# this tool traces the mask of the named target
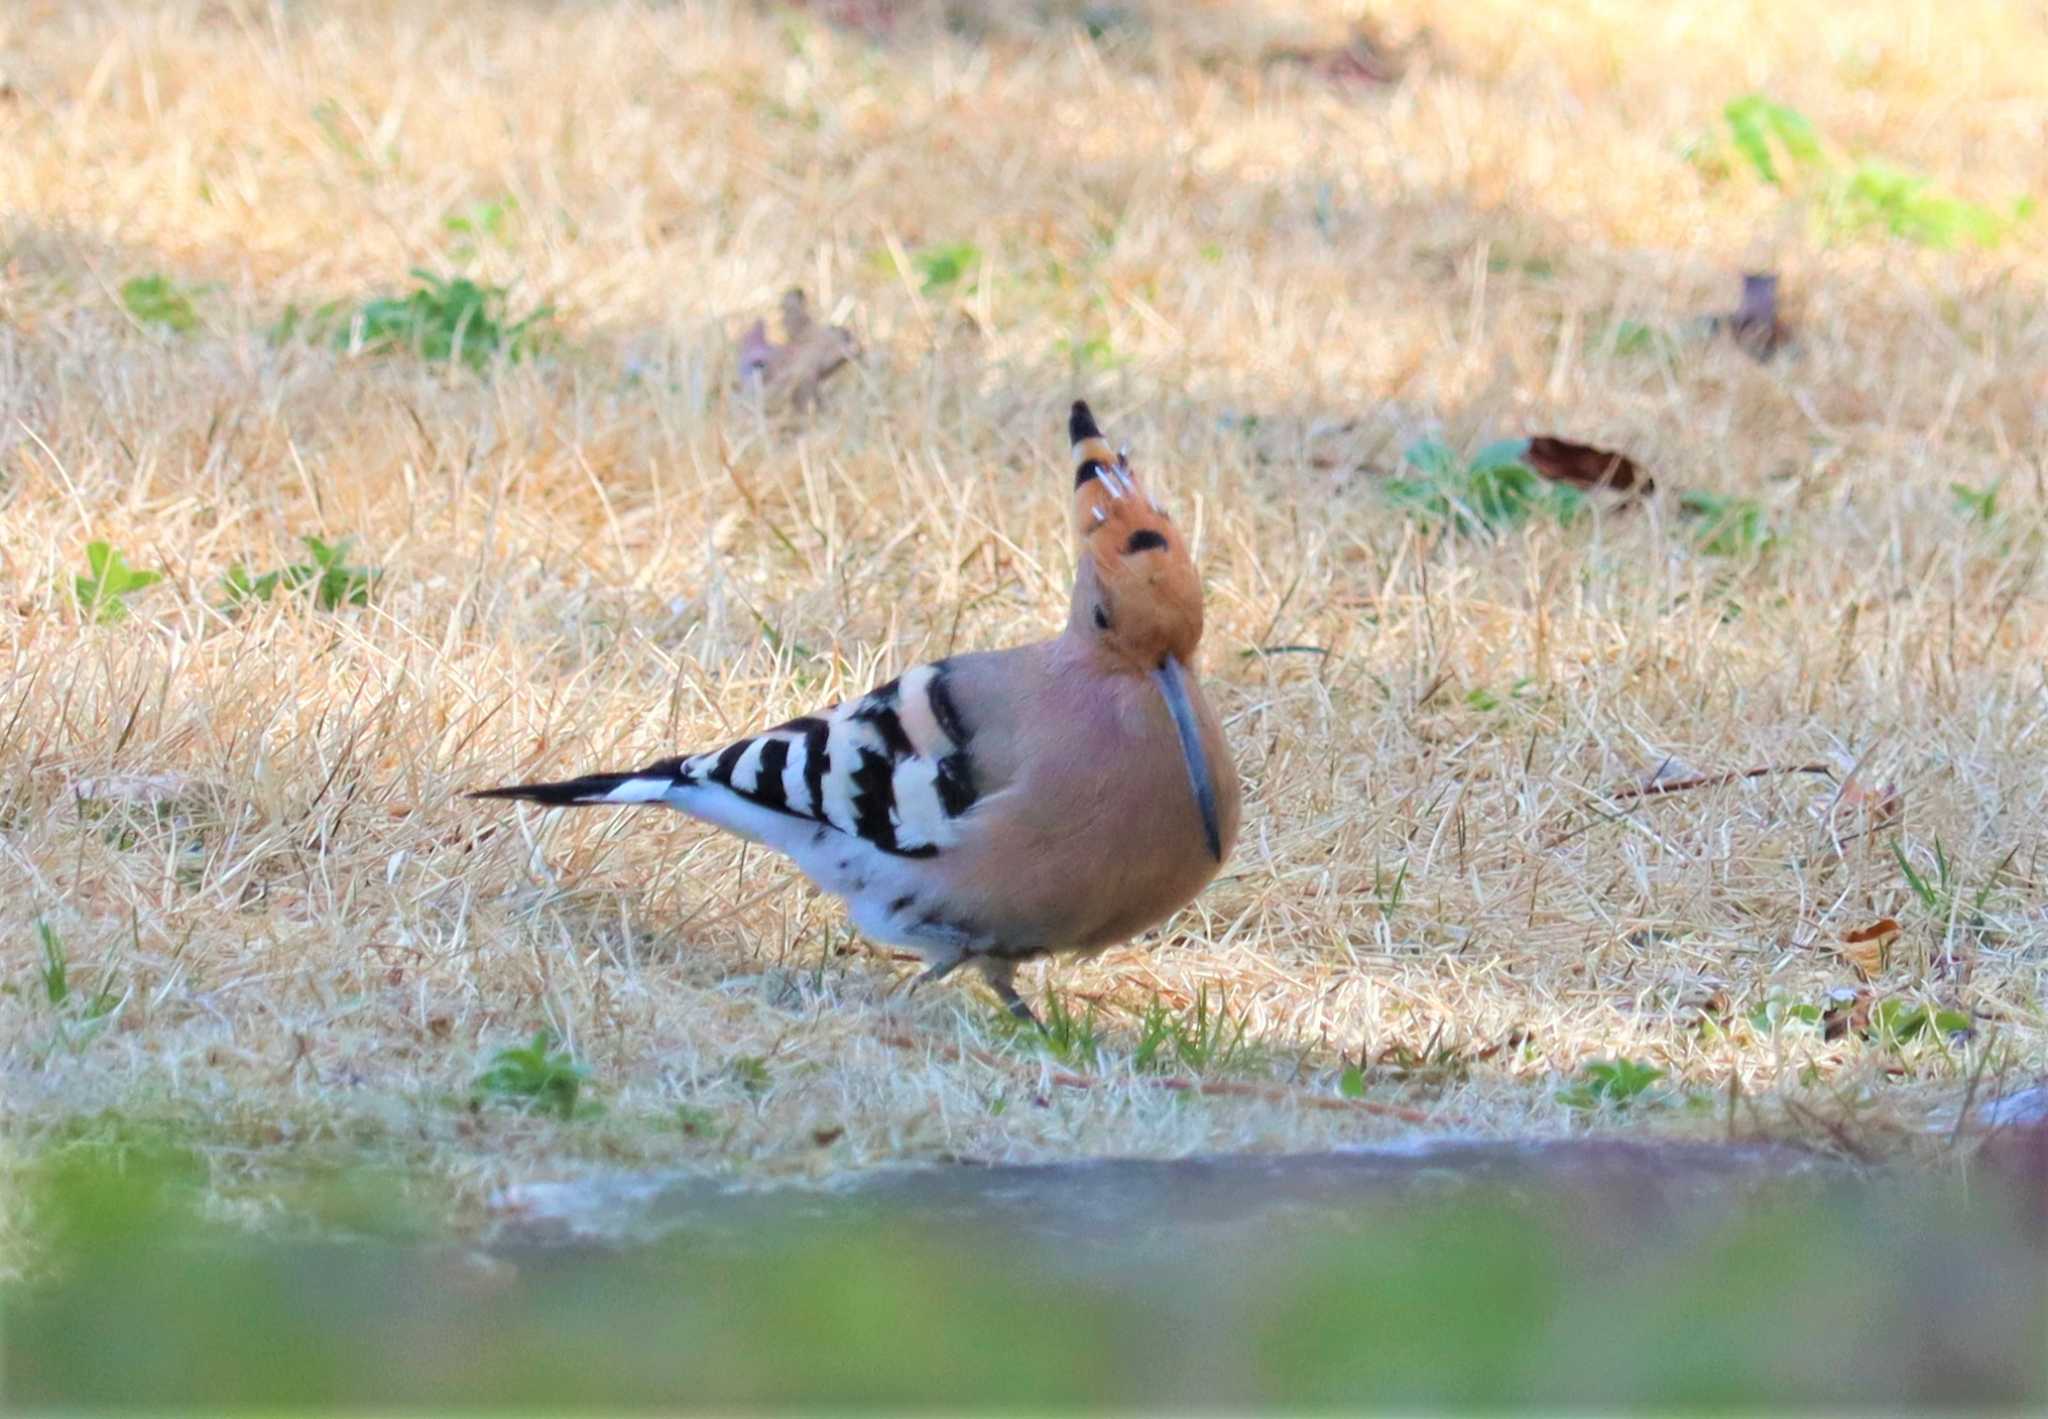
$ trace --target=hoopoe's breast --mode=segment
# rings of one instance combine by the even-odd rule
[[[1242,793],[1218,719],[1197,691],[1196,712],[1217,781],[1222,854],[1212,853],[1172,719],[1152,686],[1135,676],[1092,676],[1063,661],[1053,645],[1033,661],[1010,666],[963,656],[955,681],[956,698],[970,723],[978,715],[1001,726],[1009,785],[966,817],[961,844],[933,866],[947,879],[961,916],[1009,952],[1092,951],[1123,941],[1162,920],[1197,895],[1214,877],[1237,837]]]

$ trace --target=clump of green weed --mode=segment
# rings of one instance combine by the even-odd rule
[[[1388,479],[1383,486],[1385,496],[1412,519],[1427,527],[1444,527],[1461,535],[1502,533],[1543,514],[1567,525],[1582,513],[1586,499],[1576,490],[1545,479],[1527,464],[1528,439],[1507,439],[1487,444],[1466,460],[1441,441],[1426,438],[1404,450],[1404,462],[1413,472]]]
[[[767,1059],[761,1055],[736,1055],[727,1062],[726,1073],[749,1094],[764,1094],[770,1086],[771,1078]]]
[[[2035,210],[2031,197],[2019,198],[2007,213],[1947,193],[1927,179],[1877,157],[1847,158],[1830,149],[1809,119],[1798,111],[1759,93],[1733,98],[1722,110],[1730,148],[1761,180],[1808,204],[1825,238],[1855,237],[1874,232],[1927,247],[1951,248],[1966,240],[1986,247],[1996,245]],[[1704,145],[1693,153],[1704,169],[1727,173],[1730,164],[1705,160],[1712,145]]]
[[[1042,1025],[1034,1025],[1001,1009],[990,1016],[995,1031],[1015,1042],[1042,1049],[1060,1062],[1077,1069],[1094,1069],[1102,1056],[1103,1044],[1098,1008],[1092,1001],[1084,1014],[1075,1014],[1060,995],[1049,993],[1045,1005]]]
[[[1241,1013],[1233,1017],[1220,993],[1212,1004],[1207,986],[1199,988],[1192,1013],[1176,1013],[1156,996],[1149,1003],[1140,1021],[1139,1036],[1132,1055],[1133,1067],[1142,1072],[1203,1072],[1245,1067],[1256,1055],[1256,1047],[1247,1040],[1248,1018]]]
[[[131,568],[122,553],[103,540],[87,544],[88,574],[73,577],[73,588],[77,601],[100,623],[112,623],[124,619],[128,615],[127,597],[161,581],[162,571]]]
[[[977,246],[968,242],[956,242],[923,249],[913,255],[912,262],[921,279],[923,293],[929,295],[938,293],[960,282],[981,264],[981,252]]]
[[[1740,557],[1758,554],[1773,541],[1775,536],[1759,503],[1749,498],[1694,489],[1682,494],[1679,504],[1681,516],[1698,520],[1700,525],[1695,534],[1695,544],[1701,552],[1711,556]]]
[[[1980,490],[1958,481],[1952,481],[1949,486],[1957,510],[1968,519],[1979,524],[1989,525],[1998,519],[1999,513],[1997,503],[2003,480],[2001,479]]]
[[[1879,1045],[1897,1052],[1916,1040],[1942,1041],[1952,1037],[1970,1035],[1975,1030],[1971,1018],[1963,1012],[1920,1004],[1912,1004],[1896,997],[1878,1001],[1870,1010],[1868,1034]]]
[[[515,320],[510,317],[507,289],[461,277],[444,278],[415,267],[415,288],[403,296],[375,298],[351,310],[338,302],[323,305],[302,320],[295,306],[288,310],[274,333],[278,339],[290,338],[302,328],[353,353],[408,353],[435,363],[463,363],[480,372],[499,358],[514,362],[533,353],[545,339],[553,309],[542,306]]]
[[[123,1000],[115,991],[115,975],[111,956],[101,969],[98,984],[88,995],[74,985],[68,952],[58,932],[46,920],[38,919],[35,925],[41,955],[35,973],[44,1000],[53,1016],[54,1034],[46,1044],[37,1047],[35,1053],[42,1057],[58,1049],[75,1055],[106,1029]]]
[[[1476,687],[1465,693],[1464,702],[1468,707],[1481,713],[1494,713],[1511,707],[1521,702],[1530,695],[1536,683],[1532,677],[1518,677],[1507,688],[1504,695],[1484,686]]]
[[[379,569],[349,564],[347,557],[352,539],[344,538],[331,544],[316,536],[306,535],[301,538],[312,560],[257,575],[250,573],[242,563],[233,563],[221,579],[228,609],[259,601],[268,603],[280,589],[289,593],[309,589],[319,609],[332,612],[346,606],[368,606],[370,592],[383,573]]]
[[[1821,1005],[1794,1000],[1780,993],[1774,993],[1749,1012],[1750,1025],[1760,1034],[1769,1035],[1783,1029],[1798,1027],[1822,1028],[1825,1012]]]
[[[568,1053],[556,1050],[551,1034],[542,1029],[527,1045],[502,1049],[494,1055],[488,1068],[477,1077],[474,1086],[479,1096],[515,1105],[526,1112],[551,1113],[564,1120],[596,1113],[596,1106],[581,1097],[589,1072]]]
[[[1575,1110],[1590,1111],[1606,1106],[1624,1110],[1639,1101],[1650,1102],[1656,1097],[1647,1094],[1653,1084],[1665,1076],[1665,1071],[1649,1064],[1623,1058],[1593,1061],[1584,1065],[1572,1084],[1557,1094],[1558,1101]]]
[[[1669,332],[1647,323],[1631,319],[1624,319],[1616,322],[1608,331],[1603,342],[1607,352],[1618,358],[1627,358],[1647,356],[1668,356],[1676,350],[1677,343]]]
[[[1782,188],[1786,182],[1775,156],[1781,149],[1791,160],[1793,166],[1817,166],[1826,162],[1818,135],[1810,121],[1800,112],[1757,93],[1730,100],[1722,109],[1732,145],[1763,181]]]
[[[716,1132],[720,1121],[719,1115],[709,1109],[689,1104],[677,1104],[671,1116],[676,1127],[683,1135],[691,1137],[710,1137]]]
[[[1862,159],[1827,191],[1827,219],[1835,230],[1852,235],[1873,229],[1924,247],[1951,248],[1966,240],[1985,247],[1995,246],[2034,210],[2031,199],[2021,199],[2008,215],[1945,192],[1926,179],[1876,159]]]
[[[468,262],[476,256],[480,245],[486,241],[501,244],[506,242],[510,221],[518,212],[518,203],[516,197],[508,196],[473,202],[459,212],[449,214],[443,221],[444,229],[459,240],[448,253],[456,262]]]
[[[1982,939],[1991,929],[1988,908],[2000,880],[2019,848],[2010,849],[1973,892],[1965,888],[1962,868],[1947,852],[1939,837],[1934,840],[1932,873],[1919,871],[1896,839],[1891,844],[1893,855],[1915,900],[1923,910],[1931,925],[1940,932],[1944,946],[1951,946],[1956,937]]]
[[[160,273],[130,278],[121,285],[119,294],[124,308],[139,322],[163,327],[177,334],[187,334],[198,327],[198,318],[188,290]]]

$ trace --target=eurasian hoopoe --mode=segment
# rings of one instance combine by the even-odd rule
[[[1081,550],[1066,630],[1054,639],[1009,650],[962,654],[915,668],[865,695],[706,753],[663,760],[638,771],[486,790],[472,797],[518,799],[549,805],[664,804],[787,854],[815,884],[847,901],[854,924],[872,939],[913,951],[928,964],[918,981],[937,980],[971,960],[1013,1015],[1035,1019],[1011,981],[1019,961],[1053,952],[1092,953],[1128,939],[1191,900],[1216,874],[1238,835],[1240,786],[1220,724],[1192,672],[1203,620],[1199,578],[1187,544],[1121,452],[1111,452],[1085,403],[1075,402],[1068,426],[1077,462],[1072,515]]]

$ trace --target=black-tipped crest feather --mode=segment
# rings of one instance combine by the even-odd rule
[[[1072,406],[1069,423],[1070,443],[1078,444],[1090,438],[1100,439],[1102,435],[1090,410],[1085,401],[1076,400]]]

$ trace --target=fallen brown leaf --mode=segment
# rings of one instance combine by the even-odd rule
[[[781,310],[785,343],[778,346],[768,339],[764,322],[758,320],[742,334],[739,355],[741,383],[772,400],[785,399],[800,410],[816,406],[823,381],[861,353],[857,339],[845,327],[820,325],[811,316],[802,289],[790,289],[783,298]]]
[[[1626,455],[1549,435],[1540,435],[1529,438],[1526,460],[1531,468],[1547,479],[1582,489],[1609,489],[1639,498],[1648,496],[1656,490],[1654,480]]]
[[[1848,962],[1861,980],[1866,982],[1886,969],[1892,943],[1900,931],[1900,923],[1887,916],[1870,925],[1845,934],[1833,953]]]
[[[1833,1002],[1822,1014],[1822,1039],[1829,1041],[1840,1039],[1852,1031],[1861,1034],[1868,1030],[1874,997],[1870,990],[1858,990],[1850,1000]]]

